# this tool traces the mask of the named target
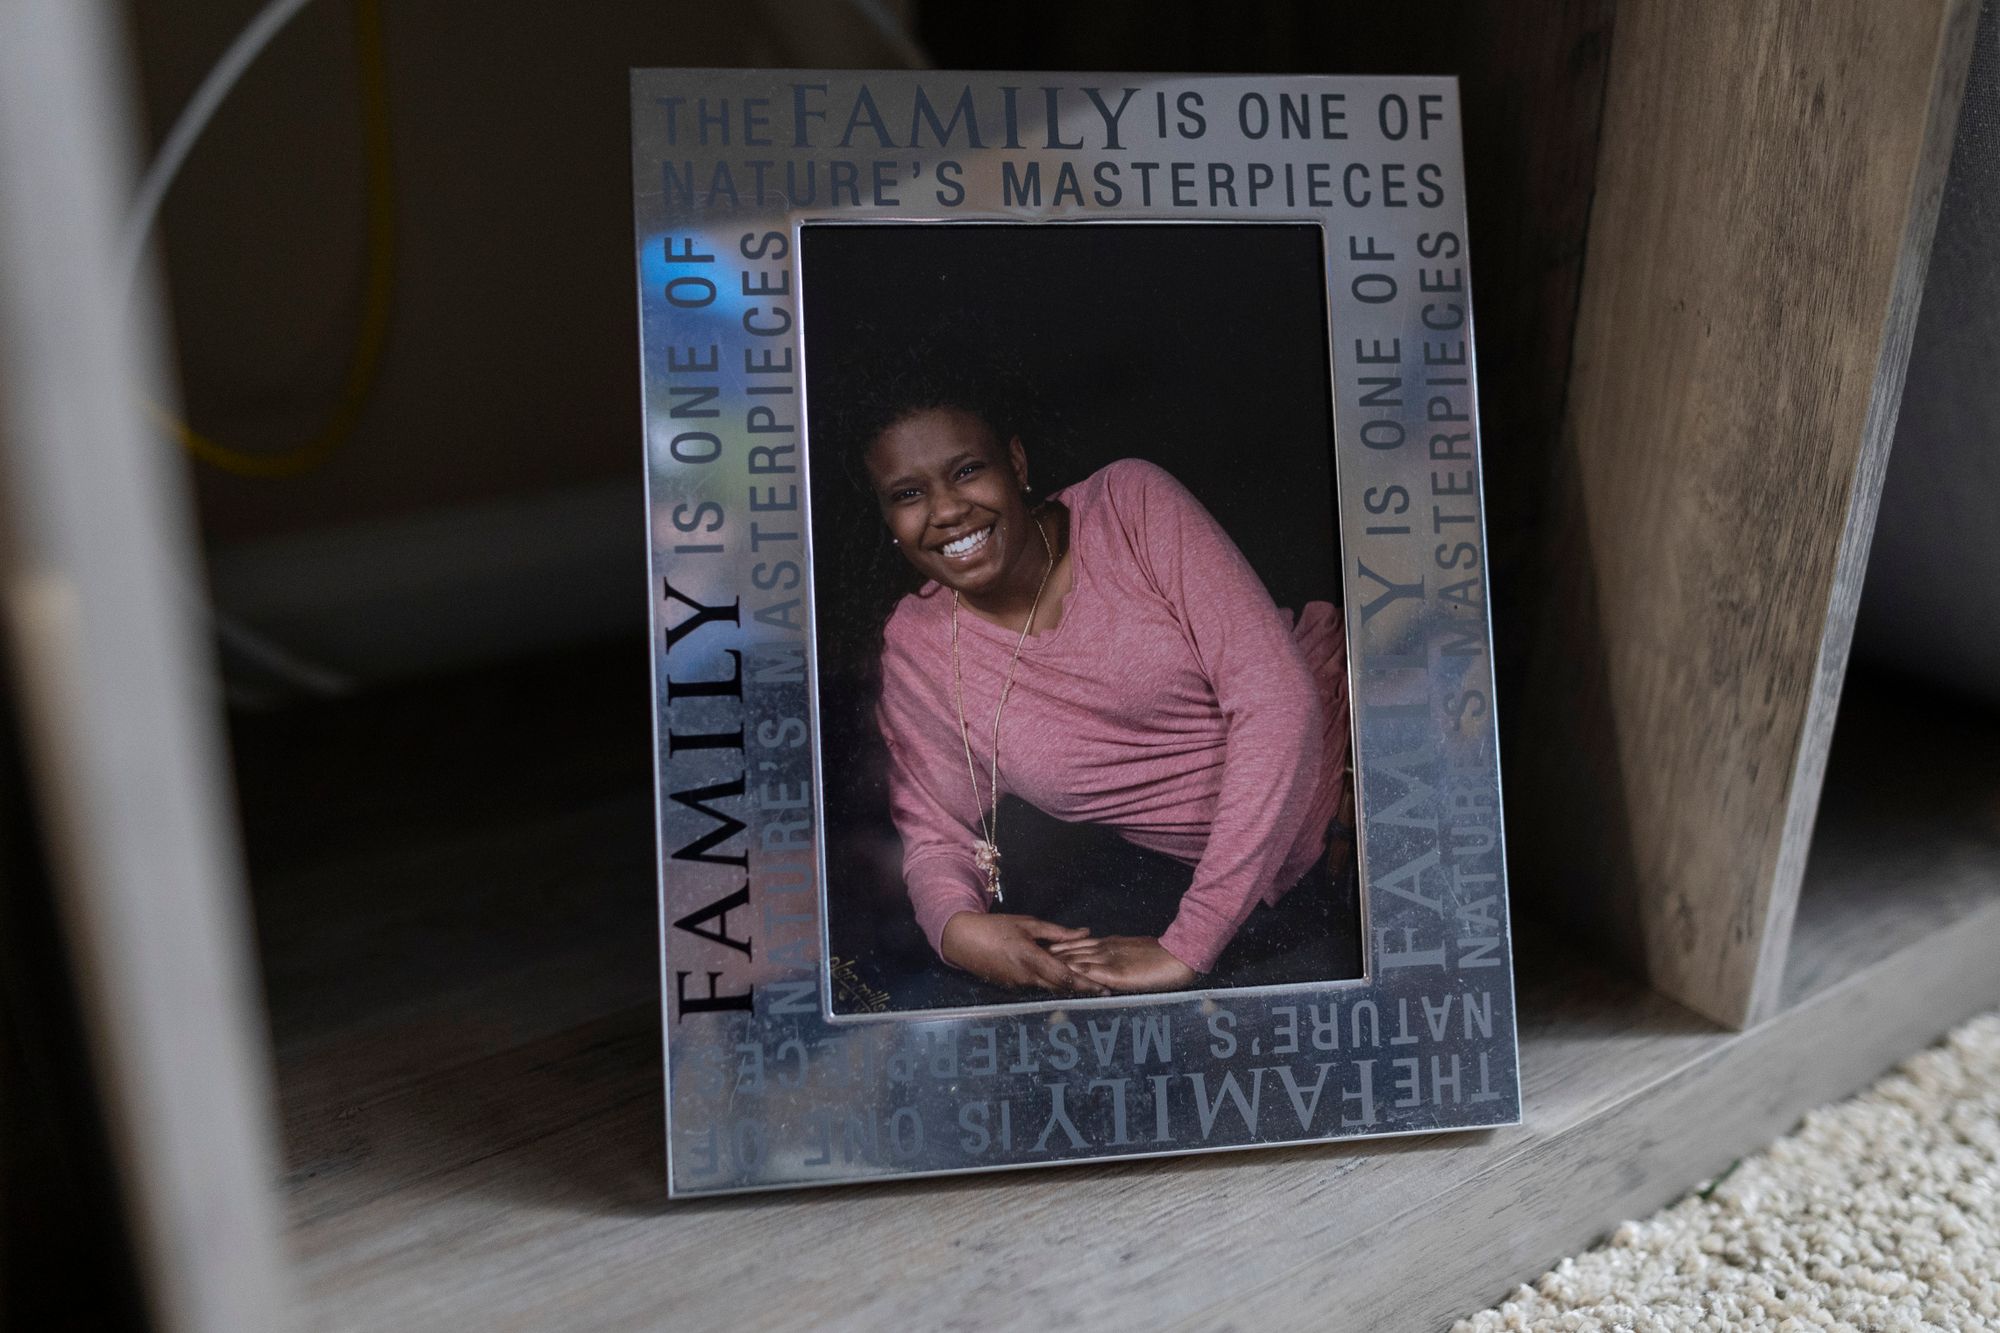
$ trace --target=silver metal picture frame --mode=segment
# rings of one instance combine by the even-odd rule
[[[674,1197],[1508,1125],[1520,1112],[1457,89],[1449,78],[644,70],[631,79],[652,611],[669,1190]],[[999,613],[1023,569],[1036,599]]]

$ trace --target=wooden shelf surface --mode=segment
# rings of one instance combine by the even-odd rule
[[[1723,1032],[1664,998],[1609,975],[1535,916],[1532,892],[1516,887],[1525,1125],[1493,1132],[918,1181],[675,1204],[665,1202],[644,663],[620,658],[516,673],[350,706],[308,720],[253,719],[239,726],[239,755],[279,1075],[296,1288],[310,1327],[1078,1327],[1083,1326],[1428,1328],[1486,1303],[1627,1217],[1647,1213],[2000,997],[2000,779],[1989,770],[2000,731],[1939,706],[1902,707],[1874,688],[1837,747],[1780,1012],[1745,1032]]]

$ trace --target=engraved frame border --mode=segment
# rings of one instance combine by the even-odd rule
[[[1487,1127],[1519,1123],[1518,1068],[1496,735],[1472,322],[1455,83],[1447,79],[863,71],[634,71],[634,167],[648,486],[663,1020],[670,1194],[680,1196]],[[1363,980],[880,1015],[832,1016],[823,865],[815,651],[811,605],[808,438],[803,321],[808,318],[807,274],[800,272],[798,234],[807,224],[1033,224],[1310,223],[1321,227],[1335,421],[1335,468],[1346,602],[1367,618],[1349,625],[1366,974]],[[1429,167],[1443,201],[1418,215],[1407,203],[1357,205],[1337,191],[1330,205],[1219,209],[1177,203],[1099,211],[1087,205],[1013,202],[1000,194],[1004,163],[1038,164],[1051,175],[1090,159],[1086,135],[1072,149],[1048,121],[1028,117],[1022,139],[1037,135],[1062,147],[964,149],[954,159],[972,159],[961,204],[793,208],[789,199],[732,208],[694,198],[692,182],[741,157],[736,148],[663,144],[653,98],[741,102],[804,84],[831,105],[853,104],[861,92],[877,107],[912,104],[922,89],[937,108],[1032,85],[1046,94],[1045,111],[1090,116],[1087,89],[1133,90],[1132,100],[1200,94],[1219,132],[1203,141],[1154,139],[1126,125],[1123,152],[1101,145],[1096,160],[1133,163],[1135,149],[1208,165],[1360,166],[1384,181],[1392,164]],[[746,738],[802,706],[811,744],[755,761],[781,792],[810,792],[810,949],[801,950],[802,933],[777,945],[791,962],[743,959],[672,924],[719,901],[728,879],[710,861],[678,866],[674,853],[729,825],[713,818],[721,796],[700,812],[681,798],[719,785],[708,749],[673,756],[674,729],[728,725],[729,695],[690,693],[684,683],[714,683],[732,674],[739,686],[734,712]],[[713,430],[714,456],[688,462],[671,443],[676,369],[672,348],[729,343],[726,328],[683,307],[677,313],[653,262],[675,237],[696,238],[720,273],[741,268],[742,305],[790,299],[789,329],[750,334],[748,311],[738,317],[744,337],[771,338],[764,344],[735,342],[718,359],[742,355],[744,375],[732,377],[717,365],[711,398],[721,416],[703,419],[748,424],[754,410],[787,397],[794,403],[798,533],[758,544],[756,555],[796,559],[805,626],[789,641],[744,630],[753,591],[749,452],[757,442],[737,429],[728,446]],[[1427,332],[1462,341],[1463,374],[1454,399],[1468,418],[1477,600],[1447,611],[1432,593],[1422,548],[1432,537],[1381,532],[1382,497],[1403,490],[1406,510],[1433,488],[1422,413],[1407,396],[1390,415],[1365,415],[1361,403],[1386,396],[1362,382],[1394,347],[1395,377],[1404,385],[1420,383]],[[1368,1111],[1358,1121],[1342,1113],[1319,1120],[1329,1071],[1337,1062],[1307,1061],[1320,1068],[1310,1105],[1291,1133],[1280,1115],[1265,1114],[1283,1095],[1297,1111],[1304,1089],[1289,1066],[1273,1066],[1221,1041],[1216,1016],[1227,1014],[1228,1034],[1283,1025],[1284,1000],[1296,1034],[1298,1007],[1329,1003],[1335,1048],[1354,1067],[1417,1065],[1407,1079],[1385,1069],[1385,1080],[1421,1086],[1425,1060],[1451,1059],[1453,1100],[1402,1102],[1375,1088],[1364,1099]],[[1447,847],[1447,799],[1464,799],[1489,811],[1491,838],[1480,873],[1493,934],[1480,959],[1486,1022],[1477,1031],[1471,1013],[1471,991],[1453,992],[1429,966],[1409,962],[1444,950],[1422,915],[1428,881],[1456,908],[1450,877],[1437,880]],[[1080,1110],[1066,1099],[1082,1086],[1036,1079],[1048,1069],[1048,1034],[1075,1013],[1085,1026],[1101,1015],[1131,1019],[1132,1056],[1089,1072],[1151,1082],[1151,1124],[1145,1137],[1133,1137],[1138,1103],[1093,1107],[1088,1142],[1078,1143]],[[1044,1124],[1041,1146],[970,1155],[957,1043],[981,1029],[1009,1027],[1022,1056],[984,1076],[989,1110],[999,1097]],[[1343,100],[1354,134],[1335,148],[1318,138],[1272,142],[1227,119],[1253,97]],[[741,764],[745,791],[726,817],[746,849],[779,813],[754,800],[749,740]],[[696,560],[673,549],[689,506],[720,521],[723,549]],[[1390,99],[1434,110],[1437,134],[1416,148],[1390,135]],[[788,347],[790,393],[750,392],[752,351]],[[710,996],[746,988],[759,997],[750,1008],[686,1012],[686,979],[708,975]],[[751,941],[769,940],[770,898],[761,892],[747,850],[740,877]],[[1152,1072],[1136,1034],[1146,1020],[1195,1035],[1189,1045],[1169,1039],[1164,1073]],[[1437,727],[1443,699],[1476,695],[1484,701],[1471,726]],[[685,163],[689,191],[679,209],[655,191],[670,162]],[[1456,232],[1454,254],[1419,264],[1418,236]],[[751,257],[737,239],[783,234],[784,258]],[[1253,1087],[1233,1129],[1224,1094],[1233,1076]],[[822,140],[789,160],[835,162],[855,155]],[[723,634],[720,613],[689,628],[691,605],[716,609],[733,600],[738,616]],[[1465,1101],[1460,1081],[1476,1063],[1484,1100]],[[766,665],[803,653],[802,681]],[[1456,324],[1432,325],[1428,311],[1456,306]],[[1345,1055],[1357,1046],[1368,1015],[1372,1056]],[[1400,435],[1400,444],[1369,449],[1363,435]],[[1186,1078],[1194,1096],[1172,1101],[1173,1079]],[[1466,1012],[1455,1038],[1451,996],[1457,993]],[[939,1051],[952,1050],[952,1076],[925,1073],[944,1067]],[[1457,285],[1418,277],[1457,271]],[[943,161],[947,142],[915,160]]]

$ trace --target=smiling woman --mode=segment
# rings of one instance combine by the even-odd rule
[[[995,429],[965,407],[921,406],[896,420],[870,441],[864,463],[884,520],[913,568],[959,595],[971,611],[997,624],[1025,623],[1029,589],[1050,592],[1050,612],[1041,623],[1052,628],[1063,591],[1043,588],[1043,576],[1068,568],[1068,561],[1054,561],[1049,520],[1065,528],[1067,511],[1059,507],[1040,517],[1030,513],[1027,457],[1018,434],[1002,444]],[[1040,539],[1030,536],[1041,525]]]
[[[865,698],[870,728],[845,739],[882,757],[828,788],[829,908],[836,955],[906,1007],[1005,1001],[1028,989],[1085,995],[1329,979],[1359,975],[1345,653],[1332,508],[1323,318],[1312,301],[1273,337],[1304,350],[1239,380],[1248,391],[1289,395],[1295,413],[1271,418],[1270,464],[1290,503],[1235,469],[1235,487],[1217,486],[1234,512],[1275,523],[1298,613],[1281,609],[1250,559],[1190,489],[1116,430],[1092,449],[1055,450],[1031,406],[1030,382],[1082,407],[1166,402],[1183,423],[1147,452],[1217,479],[1219,459],[1203,456],[1228,402],[1201,402],[1173,356],[1152,356],[1128,319],[1121,335],[1068,335],[1068,357],[1091,356],[1112,385],[1064,386],[1049,352],[1039,352],[991,277],[1024,228],[865,228],[948,234],[963,243],[946,277],[977,306],[954,306],[899,348],[841,300],[816,305],[808,329],[844,328],[847,337],[808,347],[813,374],[810,448],[841,447],[866,505],[849,516],[902,575],[893,603],[864,612],[847,579],[816,576],[822,722],[830,757],[842,747],[842,715]],[[846,903],[891,909],[853,879],[894,879],[929,950],[953,969],[903,986],[876,932],[842,924]],[[1124,274],[1042,233],[1111,298],[1161,289],[1143,263]],[[1050,494],[1037,492],[1038,473],[1088,451],[1112,457]],[[805,275],[815,303],[842,286],[821,269],[809,227]],[[1235,354],[1202,349],[1210,367],[1273,359],[1254,337]],[[858,623],[872,627],[845,665],[837,642]],[[1214,239],[1168,228],[1170,250]],[[1303,284],[1314,287],[1317,235],[1309,235]],[[982,353],[967,340],[970,329],[1010,351]],[[1088,241],[1130,247],[1134,228]],[[816,495],[816,524],[839,508]]]

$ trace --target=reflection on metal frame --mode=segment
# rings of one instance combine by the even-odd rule
[[[638,71],[633,75],[634,159],[653,611],[670,1192],[686,1195],[1515,1124],[1519,1105],[1456,83],[1445,79],[813,72]],[[1365,927],[1365,981],[1024,1004],[833,1020],[826,930],[812,622],[799,228],[814,221],[887,222],[1304,222],[1323,227]]]

